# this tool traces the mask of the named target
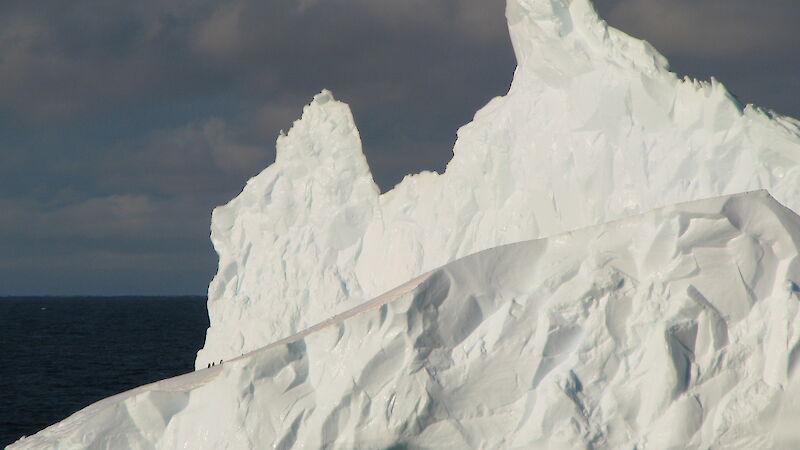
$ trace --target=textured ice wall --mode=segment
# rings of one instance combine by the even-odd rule
[[[737,103],[721,84],[681,80],[667,70],[665,59],[648,44],[606,26],[587,0],[508,0],[507,11],[510,33],[519,64],[508,95],[493,100],[476,114],[474,121],[459,130],[453,158],[444,174],[424,173],[408,177],[391,191],[380,196],[363,157],[360,140],[349,109],[326,92],[317,96],[288,134],[277,139],[277,162],[249,181],[239,197],[214,211],[211,236],[220,258],[219,270],[209,289],[210,326],[204,348],[198,354],[197,367],[244,353],[282,338],[435,267],[475,251],[608,221],[676,202],[765,188],[782,203],[800,212],[800,134],[796,121]]]
[[[226,359],[265,345],[332,316],[336,307],[361,291],[352,267],[360,252],[363,235],[377,208],[379,191],[372,179],[349,108],[333,99],[328,91],[315,96],[313,103],[304,109],[302,120],[297,121],[287,135],[278,138],[275,163],[249,181],[239,197],[213,211],[211,237],[219,256],[219,271],[209,287],[209,315],[214,323],[208,331],[207,341],[213,343],[198,354],[197,367],[206,367],[208,362]]]
[[[497,247],[457,260],[299,336],[293,337],[219,366],[150,385],[102,401],[22,442],[18,448],[279,448],[387,448],[398,443],[413,448],[656,448],[798,448],[800,407],[800,218],[762,191],[677,205],[629,218],[544,239]]]

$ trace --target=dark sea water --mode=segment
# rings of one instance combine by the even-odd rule
[[[208,321],[205,297],[166,297],[62,298],[54,297],[0,298],[0,449],[23,435],[30,435],[105,397],[154,381],[193,371],[195,353],[203,344]]]

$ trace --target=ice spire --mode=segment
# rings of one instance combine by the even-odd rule
[[[359,290],[358,281],[346,270],[338,270],[337,265],[360,252],[361,237],[377,203],[379,191],[373,180],[361,148],[360,138],[349,107],[335,99],[329,91],[323,89],[303,111],[302,118],[295,122],[289,133],[278,138],[275,163],[248,182],[241,194],[229,203],[213,210],[211,239],[219,256],[219,270],[209,288],[209,314],[211,322],[205,348],[198,353],[196,365],[200,369],[209,361],[227,359],[260,346],[259,342],[267,342],[334,314],[336,306],[354,290]],[[321,301],[314,296],[319,291],[328,297]]]

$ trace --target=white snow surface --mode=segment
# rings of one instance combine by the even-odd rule
[[[666,60],[648,44],[605,25],[587,0],[508,0],[507,17],[518,64],[508,95],[491,100],[458,134],[453,157],[444,174],[427,172],[407,177],[392,190],[381,195],[372,179],[350,109],[326,91],[316,96],[287,135],[278,138],[276,162],[248,182],[240,196],[213,212],[212,240],[220,258],[218,272],[209,288],[209,326],[205,346],[197,355],[196,368],[205,368],[208,362],[235,357],[295,333],[416,276],[462,256],[499,245],[551,235],[636,214],[673,203],[765,188],[784,205],[800,212],[800,133],[797,121],[748,106],[742,107],[719,82],[681,80],[667,70]]]
[[[317,448],[530,448],[796,448],[800,438],[800,262],[800,217],[762,191],[671,206],[640,215],[547,238],[495,247],[454,261],[309,330],[223,364],[142,387],[99,402],[11,448],[190,448],[194,449]]]

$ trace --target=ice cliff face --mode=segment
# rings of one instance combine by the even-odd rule
[[[243,354],[303,329],[434,268],[465,255],[504,244],[545,236],[632,215],[672,203],[765,188],[781,203],[800,212],[800,132],[796,121],[748,106],[742,107],[720,83],[680,80],[667,70],[666,60],[647,44],[606,26],[587,0],[508,0],[507,15],[518,66],[508,95],[495,99],[476,114],[474,121],[459,130],[453,158],[444,174],[424,173],[411,176],[382,196],[373,183],[349,109],[326,92],[317,95],[288,134],[278,139],[276,163],[249,181],[241,195],[213,213],[212,239],[220,257],[219,270],[209,289],[210,326],[205,346],[198,354],[196,367]]]
[[[449,263],[310,330],[218,366],[146,386],[106,399],[20,443],[20,448],[373,448],[609,448],[797,448],[800,404],[800,217],[762,191],[675,205],[641,215],[548,238],[492,248]]]

